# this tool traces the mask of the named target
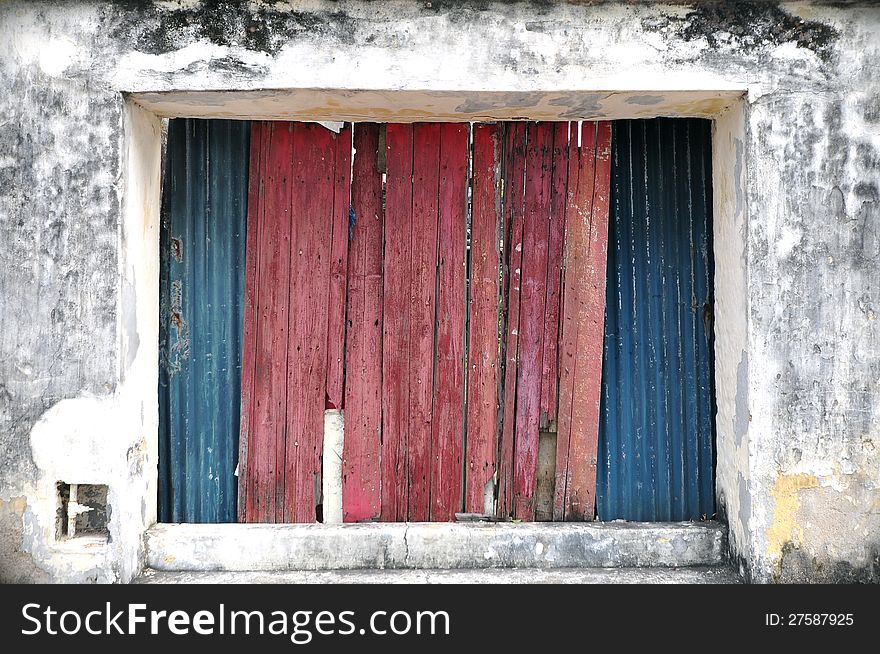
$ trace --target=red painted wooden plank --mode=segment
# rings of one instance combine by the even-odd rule
[[[589,223],[595,179],[594,161],[595,123],[585,122],[580,125],[580,147],[572,146],[570,155],[577,169],[577,185],[569,197],[570,209],[566,226],[566,266],[564,284],[564,302],[567,333],[564,344],[569,366],[562,372],[561,387],[561,397],[565,397],[565,404],[560,404],[560,412],[565,414],[568,450],[564,458],[566,467],[563,474],[565,480],[561,519],[568,520],[580,519],[572,506],[572,497],[580,482],[576,481],[574,470],[581,464],[576,460],[582,448],[579,432],[583,427],[575,417],[576,404],[581,401],[583,369],[585,362],[580,359],[580,345],[583,339],[585,309],[590,300],[588,290],[585,286],[587,260],[586,256],[589,243]],[[557,471],[562,461],[557,457]]]
[[[567,499],[566,520],[592,520],[595,510],[596,470],[604,322],[605,285],[608,239],[608,219],[610,176],[610,122],[584,123],[581,152],[581,177],[592,176],[592,184],[580,184],[591,191],[580,207],[583,220],[576,221],[571,232],[572,249],[577,247],[582,254],[575,270],[578,277],[570,281],[580,286],[577,303],[577,319],[579,323],[572,409],[570,455],[569,459],[570,477]]]
[[[294,172],[292,154],[294,138],[294,124],[279,122],[273,125],[269,146],[271,155],[267,159],[265,172],[268,203],[265,217],[267,224],[265,239],[260,246],[262,260],[264,250],[278,248],[279,268],[277,272],[273,271],[259,281],[259,290],[270,310],[261,314],[258,319],[272,336],[262,353],[262,368],[269,371],[273,392],[266,394],[255,391],[258,400],[272,405],[271,412],[261,429],[267,441],[265,466],[267,477],[272,483],[272,491],[267,498],[264,522],[285,522],[286,443],[289,429],[287,424],[288,372],[287,349],[289,345],[291,252],[296,240],[292,229],[291,200]]]
[[[540,405],[549,231],[549,202],[550,172],[549,165],[552,146],[552,123],[531,123],[529,127],[529,141],[526,153],[525,213],[523,222],[522,275],[516,416],[514,452],[514,477],[515,517],[530,521],[534,516],[534,492],[536,482],[540,419]]]
[[[294,173],[291,188],[291,223],[295,237],[292,241],[290,286],[291,304],[289,320],[287,423],[284,520],[288,522],[314,522],[316,518],[317,493],[323,442],[323,418],[326,393],[328,308],[330,289],[330,244],[327,236],[331,234],[335,176],[333,155],[335,144],[332,132],[317,124],[295,123],[293,153]]]
[[[260,456],[257,444],[250,444],[248,438],[254,406],[254,388],[256,345],[256,284],[258,265],[258,230],[249,226],[246,236],[245,302],[244,311],[241,398],[238,480],[238,522],[245,522],[255,514],[254,503],[256,474],[250,475],[248,471],[255,468],[255,462]],[[262,200],[264,193],[261,183],[262,158],[265,148],[265,138],[268,131],[265,123],[254,121],[252,125],[249,171],[248,212],[248,225],[255,226],[262,223]]]
[[[558,352],[563,256],[567,174],[568,176],[568,122],[556,122],[554,126],[551,182],[550,215],[550,231],[548,247],[548,265],[544,335],[543,368],[541,394],[541,428],[545,429],[556,421],[558,402]]]
[[[413,184],[412,197],[410,297],[409,404],[409,428],[407,445],[409,494],[408,521],[427,521],[430,515],[430,496],[434,383],[434,362],[437,288],[440,127],[439,123],[420,123],[413,126]]]
[[[556,473],[554,501],[554,521],[565,520],[567,497],[570,481],[569,459],[571,435],[571,414],[574,388],[573,384],[576,363],[578,324],[575,311],[577,286],[564,281],[560,329],[561,333],[559,359],[559,407],[557,431]],[[565,212],[565,238],[563,254],[565,280],[574,279],[575,258],[576,252],[572,251],[571,240],[569,234],[578,218],[578,203],[583,197],[578,139],[578,123],[571,123],[571,137],[568,150],[568,177]]]
[[[496,469],[496,449],[498,430],[498,388],[500,376],[500,355],[498,339],[499,283],[499,240],[501,236],[500,201],[501,130],[497,124],[477,124],[473,131],[473,160],[470,295],[470,316],[468,358],[468,388],[465,493],[464,512],[481,513],[487,510],[486,501],[487,488],[493,481]]]
[[[380,451],[382,419],[381,381],[382,377],[382,257],[383,245],[382,178],[378,168],[379,124],[359,124],[355,127],[354,142],[356,150],[351,186],[352,205],[355,215],[349,250],[346,358],[347,365],[345,388],[345,434],[343,452],[343,518],[347,523],[379,518],[381,506],[381,484]]]
[[[439,262],[437,306],[436,378],[434,383],[431,476],[431,506],[430,519],[436,521],[451,521],[462,506],[462,462],[464,431],[465,327],[465,257],[469,140],[469,125],[460,123],[440,125],[439,180]]]
[[[505,177],[505,217],[508,232],[505,236],[507,274],[504,281],[506,298],[505,364],[503,393],[504,401],[499,463],[498,513],[500,517],[508,517],[514,513],[514,445],[517,373],[519,352],[518,345],[519,340],[523,221],[523,197],[525,169],[526,126],[523,122],[507,126],[507,147],[504,155]]]
[[[594,515],[600,391],[604,321],[605,280],[610,174],[610,123],[583,123],[581,139],[582,146],[578,152],[572,147],[572,175],[578,174],[577,185],[570,177],[569,209],[566,233],[566,266],[564,288],[563,360],[560,387],[560,426],[557,455],[557,493],[554,511],[556,519],[577,520],[592,519]]]
[[[408,124],[387,124],[386,129],[386,179],[383,317],[382,386],[382,433],[381,518],[385,521],[405,521],[408,515],[408,470],[407,447],[409,434],[410,354],[410,322],[411,300],[410,290],[412,218],[413,126]]]
[[[328,325],[327,366],[327,379],[326,404],[327,408],[341,408],[343,400],[346,288],[346,277],[348,261],[351,155],[352,143],[351,126],[347,125],[334,137],[334,167],[335,173],[333,206],[329,310]]]
[[[293,125],[288,123],[267,123],[262,126],[262,154],[259,166],[252,172],[251,185],[260,185],[259,202],[249,209],[248,233],[251,240],[256,239],[253,310],[245,316],[247,333],[253,333],[254,349],[251,368],[244,367],[242,379],[253,376],[252,394],[243,396],[243,401],[251,404],[244,409],[249,418],[248,437],[248,487],[252,494],[246,503],[245,520],[249,522],[275,522],[282,519],[284,487],[284,459],[286,428],[288,319],[289,307],[290,221],[289,217],[290,187],[292,180],[291,150]]]
[[[307,270],[303,263],[303,251],[311,252],[310,234],[307,229],[308,217],[305,206],[303,165],[306,152],[309,147],[307,130],[301,123],[292,123],[293,135],[291,153],[293,168],[291,180],[290,207],[291,250],[290,261],[290,304],[288,317],[287,380],[288,393],[286,409],[287,436],[285,442],[284,475],[284,499],[281,516],[277,521],[286,523],[299,521],[300,511],[298,504],[302,501],[303,485],[299,476],[305,476],[307,471],[299,469],[299,449],[308,445],[305,432],[309,429],[307,409],[312,389],[305,386],[307,382],[304,368],[307,364],[309,340],[304,313],[309,297]]]

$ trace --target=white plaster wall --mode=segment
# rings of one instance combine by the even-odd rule
[[[32,553],[55,580],[127,581],[141,569],[143,530],[156,522],[158,403],[157,397],[158,359],[158,265],[160,134],[160,120],[131,102],[125,108],[123,167],[123,213],[119,231],[118,343],[106,346],[121,353],[117,374],[120,383],[113,394],[101,397],[87,395],[58,402],[37,421],[30,433],[30,449],[39,474],[28,500],[26,539]],[[57,482],[108,485],[110,543],[98,548],[90,541],[55,541]],[[83,355],[102,356],[97,350]]]
[[[750,523],[752,499],[749,484],[749,390],[748,383],[749,361],[748,328],[748,261],[747,256],[748,218],[746,186],[745,117],[745,101],[740,101],[726,110],[715,119],[713,135],[713,235],[715,266],[715,381],[717,412],[716,417],[716,485],[719,509],[728,522],[731,548],[741,563],[749,559],[751,548],[751,528]]]

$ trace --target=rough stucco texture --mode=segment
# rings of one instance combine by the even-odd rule
[[[0,72],[0,210],[3,246],[0,250],[0,353],[0,457],[0,488],[13,491],[36,477],[26,440],[36,418],[61,399],[85,393],[104,394],[114,391],[116,374],[117,249],[120,202],[118,187],[121,140],[121,98],[118,93],[90,88],[90,77],[85,71],[59,78],[47,73],[38,61],[24,61],[15,56],[18,37],[9,33],[16,27],[4,20]],[[50,26],[47,18],[32,17],[31,29],[62,33],[62,26]]]
[[[64,442],[75,446],[83,425],[68,432],[60,401],[91,402],[135,425],[150,425],[156,404],[121,401],[135,354],[126,315],[147,300],[127,280],[125,217],[126,107],[123,92],[316,88],[462,91],[487,90],[511,93],[524,117],[543,91],[573,91],[561,113],[597,116],[597,95],[577,91],[637,90],[632,106],[648,110],[665,89],[745,89],[743,152],[746,221],[741,233],[748,352],[734,353],[744,378],[717,393],[735,395],[738,419],[718,426],[718,439],[732,439],[749,464],[732,463],[731,487],[718,490],[740,561],[752,580],[876,580],[880,575],[880,501],[878,311],[880,307],[880,179],[880,9],[858,3],[734,4],[535,3],[363,2],[307,0],[303,2],[3,3],[0,12],[0,522],[15,526],[0,542],[2,579],[78,579],[51,546],[51,473],[36,450]],[[136,479],[151,472],[155,433],[121,433],[108,452],[122,452],[121,461],[98,459],[93,472],[100,478],[102,464],[126,474],[109,478],[111,499],[147,507],[152,497],[123,498],[151,487]],[[107,553],[110,579],[130,580],[148,509],[113,511],[119,542]],[[148,465],[126,465],[124,454],[133,443],[144,449]],[[37,443],[32,431],[43,418]],[[117,438],[110,428],[100,438]]]

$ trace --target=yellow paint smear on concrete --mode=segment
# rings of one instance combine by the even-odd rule
[[[24,513],[27,506],[26,498],[22,496],[17,496],[11,498],[8,502],[0,499],[0,513],[12,513],[18,516],[22,516]]]
[[[773,519],[771,525],[766,531],[768,540],[768,549],[771,556],[779,557],[786,542],[795,541],[803,543],[803,528],[796,522],[796,514],[800,507],[798,493],[804,489],[818,487],[819,481],[815,475],[804,473],[796,474],[782,474],[778,476],[772,492],[775,503]]]

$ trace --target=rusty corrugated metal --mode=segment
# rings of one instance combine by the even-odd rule
[[[705,119],[659,119],[644,121],[619,121],[614,124],[612,162],[612,189],[608,268],[597,504],[599,518],[655,521],[696,519],[714,514],[714,425],[712,339],[711,152],[711,123]]]
[[[244,273],[250,124],[244,121],[173,119],[169,127],[163,195],[160,268],[160,372],[159,387],[160,421],[159,520],[166,522],[234,522],[236,518],[236,477],[239,431]]]

